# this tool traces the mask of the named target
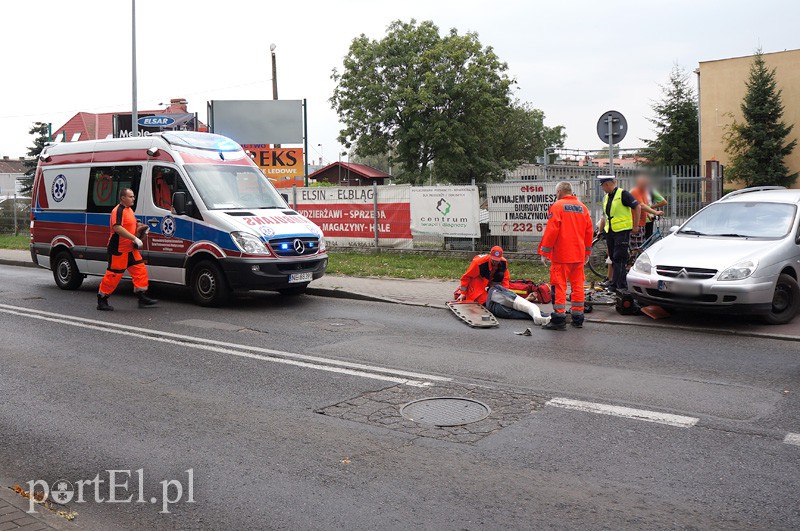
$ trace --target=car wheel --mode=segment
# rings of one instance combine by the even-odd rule
[[[780,274],[778,279],[773,297],[771,312],[764,317],[765,322],[769,324],[784,324],[790,322],[795,316],[800,308],[800,287],[795,279],[786,274]]]
[[[278,290],[280,294],[287,296],[297,296],[305,294],[308,286],[308,284],[302,284],[294,287]]]
[[[192,270],[191,285],[190,285],[194,301],[199,305],[209,307],[214,307],[223,305],[228,302],[230,295],[230,291],[223,273],[217,263],[209,260],[203,260],[196,265]]]
[[[55,256],[52,263],[52,269],[55,282],[58,287],[64,290],[75,290],[79,288],[83,282],[84,276],[80,273],[72,256],[68,251],[62,251]]]

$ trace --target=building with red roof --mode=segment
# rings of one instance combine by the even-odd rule
[[[131,112],[113,112],[101,113],[79,112],[62,126],[53,132],[53,138],[59,141],[68,142],[112,138],[115,132],[114,125],[115,116],[120,117],[126,117],[129,123]],[[138,116],[169,114],[173,115],[188,114],[187,101],[182,98],[175,98],[170,100],[170,105],[163,109],[153,110],[138,110]],[[208,130],[206,125],[198,122],[198,130],[203,131]]]
[[[368,165],[345,162],[335,162],[320,169],[309,175],[309,180],[315,180],[318,182],[326,182],[342,186],[371,186],[374,182],[380,185],[385,184],[386,179],[391,178],[391,175]]]

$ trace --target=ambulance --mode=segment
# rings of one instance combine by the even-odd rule
[[[304,293],[310,282],[324,275],[328,261],[324,236],[320,228],[288,206],[286,198],[279,193],[241,147],[228,137],[207,133],[177,131],[158,133],[150,136],[50,144],[41,153],[33,184],[31,218],[31,257],[37,265],[52,270],[56,285],[65,290],[76,290],[87,276],[101,276],[106,272],[110,212],[119,202],[120,190],[132,188],[136,196],[134,210],[137,221],[149,227],[141,252],[147,265],[150,281],[188,286],[196,303],[205,306],[218,306],[227,302],[234,291],[269,290],[292,296]]]

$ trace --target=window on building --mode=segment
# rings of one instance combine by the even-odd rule
[[[137,203],[142,171],[142,165],[116,166],[95,167],[90,170],[89,191],[86,211],[96,213],[110,213],[119,202],[120,191],[125,188],[131,188],[137,196]],[[136,209],[136,202],[132,208]]]
[[[81,132],[77,132],[72,135],[70,142],[74,142],[79,141],[81,134]]]

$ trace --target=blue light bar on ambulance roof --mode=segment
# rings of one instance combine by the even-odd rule
[[[235,152],[243,150],[237,143],[227,137],[211,133],[188,131],[171,131],[160,134],[169,144],[197,149],[219,152]]]

